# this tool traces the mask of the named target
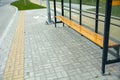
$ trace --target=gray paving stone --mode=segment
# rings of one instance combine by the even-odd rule
[[[55,73],[51,73],[46,75],[47,79],[48,80],[53,80],[57,78],[56,74]]]
[[[66,77],[62,78],[54,79],[56,80],[70,80],[70,78]]]
[[[32,72],[28,71],[30,72],[25,72],[25,76],[24,74],[25,78],[34,78],[34,72]]]
[[[38,76],[34,78],[36,79],[34,80],[40,80],[40,77]]]
[[[25,80],[35,80],[35,78],[25,78]]]
[[[64,71],[64,68],[61,66],[56,66],[58,67],[54,67],[55,71],[57,72]]]
[[[58,71],[60,72],[56,72],[57,78],[61,78],[68,77],[67,73],[64,71]]]

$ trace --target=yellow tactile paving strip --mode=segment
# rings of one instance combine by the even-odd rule
[[[13,41],[11,47],[10,51],[6,65],[6,66],[3,76],[3,80],[24,80],[24,13],[26,12],[22,11],[21,10],[18,23],[15,34],[14,35]]]

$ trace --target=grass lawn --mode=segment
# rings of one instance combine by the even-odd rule
[[[33,3],[28,0],[20,0],[16,1],[10,4],[17,7],[19,11],[20,10],[26,10],[37,9],[46,8],[43,6],[41,6]],[[24,2],[25,1],[27,2]],[[25,5],[25,3],[26,3],[26,4]]]

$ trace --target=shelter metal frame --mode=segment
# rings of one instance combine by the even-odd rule
[[[118,54],[117,53],[117,58],[113,60],[108,60],[108,47],[109,39],[110,25],[111,16],[112,4],[112,0],[106,0],[106,4],[105,11],[106,9],[105,13],[105,17],[104,28],[104,37],[103,35],[104,39],[103,42],[103,46],[102,61],[102,68],[101,66],[102,74],[106,73],[105,72],[105,67],[108,63],[109,64],[120,62],[120,54],[119,56],[120,52],[120,45],[119,45],[115,47],[111,47],[115,49]],[[98,22],[99,18],[98,20],[99,14],[99,2],[101,1],[97,0],[96,1],[96,11],[95,16],[96,14],[95,23],[95,33],[98,33]],[[56,16],[57,16],[56,13],[56,0],[54,0],[54,14],[55,26],[56,28],[56,23],[63,23],[61,21],[57,21]],[[80,0],[80,4],[79,9],[80,7],[79,14],[80,12],[79,19],[80,19],[79,22],[80,20],[79,24],[82,25],[82,0]],[[61,11],[63,17],[64,15],[64,0],[61,0]],[[69,18],[71,21],[71,0],[69,0]],[[64,23],[63,24],[64,26]]]

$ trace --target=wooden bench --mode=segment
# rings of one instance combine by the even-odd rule
[[[62,16],[56,16],[56,18],[63,22],[63,23],[67,25],[82,35],[93,42],[94,43],[102,48],[103,48],[103,40],[104,40],[102,35],[101,37],[101,35],[94,32],[76,23]],[[112,47],[118,46],[118,44],[110,40],[109,41],[109,45],[108,46],[109,48]]]
[[[112,6],[116,6],[120,5],[120,0],[113,0],[112,2]]]

